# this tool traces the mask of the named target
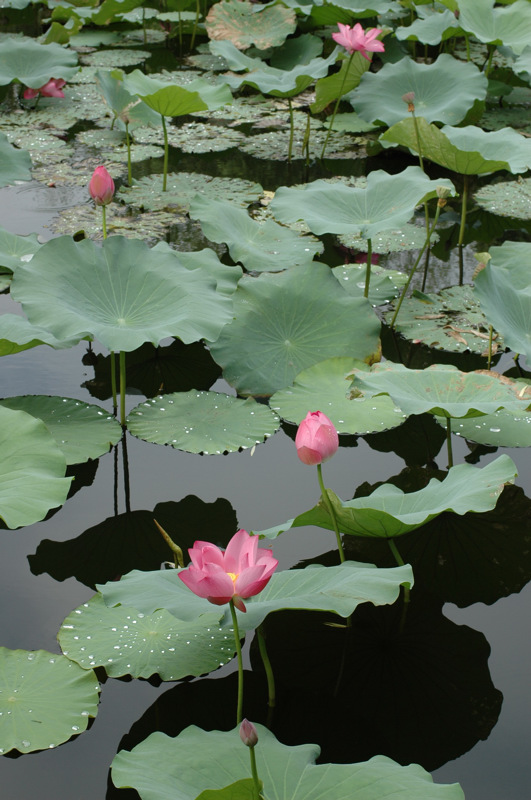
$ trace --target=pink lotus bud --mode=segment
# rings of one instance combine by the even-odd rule
[[[249,722],[245,717],[241,723],[239,732],[241,740],[245,745],[249,747],[253,747],[257,745],[258,739],[257,730],[253,723]]]
[[[337,450],[339,445],[338,433],[335,427],[328,417],[320,411],[308,413],[306,417],[299,426],[295,440],[298,456],[303,463],[310,465],[317,465],[331,458]]]
[[[104,166],[99,166],[95,169],[89,184],[89,192],[96,205],[106,205],[111,202],[115,191],[114,181]]]

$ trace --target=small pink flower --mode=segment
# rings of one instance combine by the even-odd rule
[[[217,605],[222,605],[232,600],[235,606],[242,612],[247,611],[242,599],[256,595],[263,590],[278,564],[271,551],[258,546],[258,538],[241,529],[232,537],[225,551],[210,542],[196,541],[189,551],[192,563],[187,569],[179,572],[179,577],[193,593]]]
[[[65,85],[66,81],[63,79],[56,79],[52,78],[43,86],[37,89],[26,88],[23,94],[24,99],[32,99],[40,95],[44,97],[53,97],[64,98],[64,94],[61,90]]]
[[[309,412],[304,420],[300,423],[295,440],[298,456],[303,463],[310,465],[317,465],[331,458],[337,450],[339,445],[338,433],[335,427],[328,417],[320,411]]]
[[[258,742],[258,736],[257,731],[255,725],[244,718],[240,726],[239,733],[241,739],[244,744],[249,747],[254,747]]]
[[[360,23],[357,23],[352,27],[338,22],[339,33],[333,33],[332,37],[337,43],[345,48],[350,55],[355,51],[359,51],[363,57],[370,61],[371,60],[366,52],[385,52],[384,44],[376,38],[382,31],[382,29],[375,28],[365,33]]]
[[[114,183],[112,177],[104,166],[98,166],[94,171],[88,187],[90,194],[96,205],[108,205],[112,200],[115,189]]]

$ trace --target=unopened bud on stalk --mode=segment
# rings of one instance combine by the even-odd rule
[[[446,205],[447,199],[451,194],[451,189],[441,185],[436,186],[436,192],[438,199],[438,205],[441,209]]]
[[[414,102],[415,98],[415,93],[412,91],[406,93],[402,95],[402,99],[404,102],[408,104],[408,112],[414,112],[415,108]]]
[[[251,747],[257,746],[258,738],[256,728],[253,723],[249,722],[245,717],[241,723],[239,732],[241,740],[246,746]]]

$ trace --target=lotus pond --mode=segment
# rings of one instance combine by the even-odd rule
[[[456,0],[426,3],[409,0],[285,0],[271,3],[116,0],[89,3],[5,1],[0,39],[0,352],[2,363],[0,502],[3,615],[0,655],[0,742],[2,787],[6,798],[206,800],[322,798],[333,800],[528,800],[531,647],[529,643],[531,383],[531,177],[531,2]],[[234,596],[187,580],[194,568],[207,573],[194,541],[230,550],[213,556]],[[307,414],[323,412],[340,444],[308,456]],[[259,552],[231,561],[239,528],[261,537]]]

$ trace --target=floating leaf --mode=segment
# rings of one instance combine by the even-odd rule
[[[330,800],[349,800],[358,794],[378,800],[384,800],[391,786],[396,800],[464,800],[464,794],[458,785],[433,785],[431,776],[417,765],[401,766],[384,756],[376,756],[367,762],[356,764],[314,764],[320,752],[316,745],[287,746],[279,743],[271,732],[262,725],[257,725],[260,746],[256,748],[257,772],[264,779],[265,795],[284,800],[314,800],[324,794]],[[248,756],[241,744],[237,728],[229,732],[206,731],[190,725],[175,740],[159,732],[154,733],[130,752],[121,750],[112,762],[112,781],[118,788],[135,787],[143,800],[162,800],[170,796],[176,800],[195,800],[204,789],[221,789],[230,781],[236,781],[249,772]]]
[[[531,413],[526,411],[510,412],[503,409],[494,413],[477,418],[455,421],[452,426],[452,432],[470,441],[494,447],[531,447]]]
[[[54,43],[43,45],[29,38],[18,39],[11,37],[0,42],[0,85],[5,85],[17,80],[29,87],[36,89],[44,85],[52,78],[62,78],[68,81],[78,71],[77,60],[77,54],[73,51]]]
[[[133,189],[124,189],[120,194],[127,203],[138,207],[155,210],[162,209],[177,209],[188,212],[190,203],[197,193],[217,200],[221,197],[229,201],[237,203],[245,207],[259,199],[263,193],[263,189],[260,184],[242,179],[218,177],[196,173],[168,173],[167,190],[163,194],[160,190],[160,176],[154,175],[135,181]]]
[[[159,444],[168,444],[179,450],[207,455],[236,451],[254,446],[275,433],[279,426],[278,417],[266,407],[249,398],[245,400],[217,392],[200,392],[193,390],[189,392],[169,394],[146,401],[131,411],[127,420],[128,430],[136,437]]]
[[[124,76],[124,86],[127,91],[140,97],[148,106],[161,115],[173,117],[188,114],[192,112],[216,108],[232,101],[232,95],[226,84],[215,86],[198,77],[185,87],[159,80],[146,75],[138,69]]]
[[[42,246],[35,234],[24,236],[16,235],[0,227],[0,265],[5,268],[14,271],[20,263],[24,263],[30,260],[33,255]]]
[[[219,338],[211,347],[212,357],[223,367],[225,379],[243,395],[268,395],[291,384],[298,373],[310,366],[331,357],[351,355],[367,362],[377,357],[379,340],[379,324],[367,299],[350,297],[340,286],[326,265],[314,263],[310,266],[297,266],[278,274],[264,273],[258,278],[243,277],[234,296],[234,321],[224,328]]]
[[[493,183],[483,187],[475,193],[474,198],[477,204],[489,212],[497,215],[526,220],[531,219],[531,179],[519,177],[517,181]]]
[[[462,121],[475,101],[485,99],[487,91],[487,78],[474,64],[461,62],[447,54],[441,54],[433,64],[418,63],[407,56],[397,63],[388,63],[377,73],[368,72],[362,77],[359,87],[348,97],[357,113],[369,122],[380,122],[391,126],[410,116],[407,103],[401,99],[405,93],[414,92],[415,113],[429,122],[436,121],[454,125]]]
[[[353,400],[348,399],[346,375],[354,368],[369,370],[368,366],[351,358],[331,358],[301,372],[296,378],[292,387],[277,391],[270,399],[270,407],[284,419],[298,425],[306,416],[309,410],[317,408],[323,411],[331,420],[339,433],[362,435],[366,433],[387,430],[401,424],[405,416],[389,397],[383,396],[370,399],[360,398]]]
[[[131,50],[123,49],[101,50],[94,53],[86,54],[82,56],[82,63],[92,67],[109,69],[126,67],[145,62],[152,55],[149,51],[135,50]]]
[[[54,396],[29,395],[25,396],[4,398],[0,402],[3,407],[23,411],[38,419],[42,420],[65,457],[67,465],[82,463],[88,460],[97,458],[105,453],[120,440],[122,432],[121,427],[117,420],[105,410],[95,405],[90,405],[81,401]]]
[[[215,611],[213,605],[211,613],[204,614],[192,622],[183,622],[162,608],[150,616],[124,605],[109,609],[104,603],[100,595],[96,594],[93,598],[72,612],[62,623],[58,636],[58,640],[64,655],[85,669],[103,667],[109,677],[121,677],[127,675],[137,678],[148,678],[156,674],[163,680],[179,680],[186,677],[204,674],[216,669],[231,660],[234,655],[234,637],[232,631],[220,628],[218,623],[223,610]]]
[[[22,411],[0,408],[0,455],[0,516],[10,529],[32,524],[44,518],[50,509],[60,507],[66,500],[72,478],[65,478],[66,464],[64,456],[43,422]]]
[[[31,173],[32,161],[30,155],[27,151],[18,149],[11,144],[6,135],[0,132],[0,188],[21,180],[26,182],[32,178]]]
[[[494,7],[496,0],[458,0],[460,16],[459,22],[462,29],[472,34],[481,42],[506,45],[512,49],[515,53],[520,54],[529,44],[531,36],[531,7],[527,0],[519,0],[503,8]]]
[[[0,753],[4,754],[13,750],[24,753],[53,748],[86,730],[90,718],[96,717],[99,697],[99,686],[93,671],[82,669],[72,661],[64,656],[44,651],[9,650],[1,647],[0,655]]]
[[[283,44],[287,37],[296,30],[296,19],[295,12],[281,5],[256,6],[246,0],[224,0],[211,6],[205,22],[206,31],[211,40],[229,40],[238,48],[243,50],[254,44],[259,49],[264,50],[270,47],[277,47]]]
[[[407,276],[401,272],[371,265],[371,273],[368,300],[375,307],[389,302],[398,296],[407,280]],[[333,268],[332,272],[346,291],[353,296],[360,296],[364,293],[366,272],[366,264],[358,263]]]
[[[426,243],[426,228],[412,223],[405,223],[399,228],[382,231],[371,239],[373,253],[388,253],[419,249]],[[359,236],[348,234],[342,234],[338,236],[339,242],[346,247],[364,251],[367,247],[367,242]],[[432,245],[439,240],[438,232],[432,232],[430,240]],[[393,275],[393,279],[397,280],[394,276],[405,275],[393,270],[382,270]]]

